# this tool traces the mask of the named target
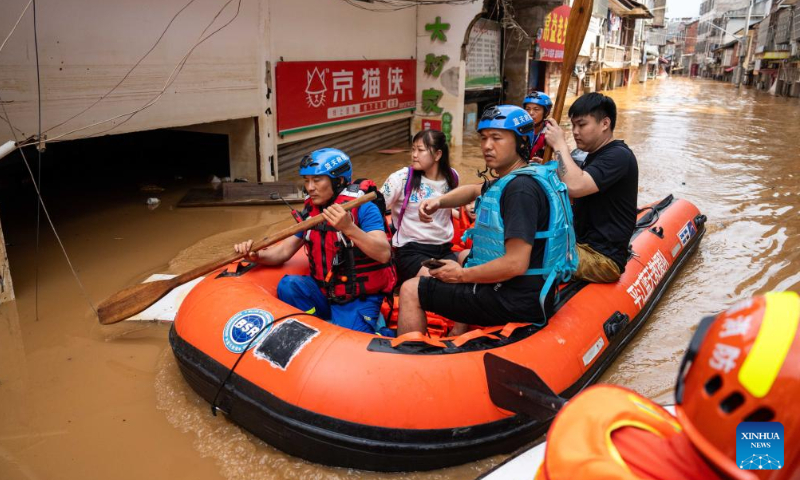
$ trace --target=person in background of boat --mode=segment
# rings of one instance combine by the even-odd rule
[[[628,246],[636,225],[638,186],[638,165],[635,155],[623,141],[614,139],[617,111],[613,99],[599,93],[589,93],[580,97],[569,109],[573,136],[578,148],[588,153],[583,166],[579,167],[571,156],[563,131],[553,119],[548,119],[544,134],[548,143],[554,150],[554,157],[558,164],[559,175],[568,188],[570,197],[574,200],[575,228],[578,243],[579,265],[574,277],[591,282],[602,283],[616,282],[624,271],[628,256]]]
[[[326,221],[307,231],[285,240],[276,246],[251,253],[252,239],[234,246],[237,253],[249,252],[248,259],[266,265],[281,265],[290,259],[300,248],[305,246],[311,268],[311,275],[285,275],[277,286],[279,299],[304,311],[346,328],[371,333],[380,333],[382,328],[378,323],[380,306],[386,295],[392,292],[397,278],[391,262],[391,248],[387,237],[383,212],[371,201],[348,213],[340,205],[363,194],[358,184],[351,185],[352,167],[349,157],[342,151],[331,148],[323,148],[305,156],[301,161],[299,173],[303,178],[305,189],[308,194],[305,204],[304,217],[322,215]]]
[[[465,232],[469,229],[473,227],[476,218],[475,211],[475,202],[471,202],[464,206],[452,210],[453,223],[454,227],[453,246],[452,248],[454,252],[460,252],[471,249],[472,245],[472,238],[463,238]]]
[[[426,311],[433,312],[457,322],[450,334],[459,335],[466,332],[470,324],[487,326],[516,321],[544,325],[553,307],[553,291],[545,286],[555,279],[548,276],[556,269],[544,265],[545,245],[553,239],[543,239],[540,235],[552,233],[553,206],[539,178],[547,169],[542,166],[528,166],[533,135],[533,119],[518,106],[503,105],[487,109],[483,114],[477,128],[487,169],[495,177],[494,181],[458,187],[442,197],[427,199],[420,205],[419,214],[422,221],[430,222],[437,210],[454,208],[473,202],[480,194],[475,227],[469,231],[473,246],[463,265],[451,260],[443,260],[444,266],[430,270],[431,277],[418,277],[405,282],[400,288],[398,335],[413,332],[426,333],[427,322]],[[555,208],[565,203],[568,209],[568,201],[565,197]]]
[[[527,111],[534,121],[534,135],[533,146],[531,149],[531,160],[539,159],[537,163],[541,163],[541,159],[544,155],[544,149],[546,144],[545,137],[542,133],[545,126],[545,120],[548,116],[552,108],[553,103],[550,97],[543,92],[533,91],[526,96],[523,101],[523,108]]]
[[[427,276],[429,270],[420,263],[430,258],[456,260],[456,255],[452,252],[453,220],[447,211],[437,212],[433,217],[433,221],[428,223],[420,221],[418,211],[420,203],[426,199],[438,197],[445,194],[457,186],[458,178],[449,161],[449,150],[445,136],[441,131],[426,129],[417,133],[412,140],[412,165],[396,171],[387,178],[381,189],[385,198],[387,207],[392,213],[392,223],[396,230],[392,238],[392,245],[395,249],[395,259],[399,284],[418,275]]]
[[[536,475],[536,480],[596,479],[603,478],[668,480],[763,479],[779,480],[800,478],[800,411],[795,404],[800,392],[800,296],[793,292],[773,292],[741,302],[721,314],[703,319],[699,325],[681,363],[676,389],[676,416],[672,416],[660,406],[630,390],[610,385],[594,386],[573,398],[558,414],[548,432],[544,461]],[[783,463],[776,463],[774,457],[737,459],[737,428],[741,422],[780,422],[783,426]]]

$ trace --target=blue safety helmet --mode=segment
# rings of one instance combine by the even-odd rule
[[[340,150],[332,148],[322,148],[314,151],[303,157],[300,163],[299,176],[313,176],[324,175],[328,176],[333,180],[340,178],[344,179],[346,184],[350,184],[352,177],[352,165],[349,156]]]
[[[533,91],[524,98],[523,103],[523,107],[527,104],[531,103],[542,106],[545,110],[545,118],[551,109],[552,109],[553,103],[550,97],[546,94],[542,92],[537,91]]]
[[[530,155],[530,148],[532,147],[534,139],[534,122],[530,115],[523,109],[517,106],[509,105],[501,105],[487,108],[483,113],[477,127],[478,132],[485,129],[499,129],[512,131],[515,135],[518,141],[518,152],[522,157],[527,159]]]

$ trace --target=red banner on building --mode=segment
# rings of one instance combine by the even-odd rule
[[[416,86],[416,60],[406,60],[278,62],[276,70],[277,120],[279,134],[288,134],[311,129],[415,108]]]
[[[556,8],[547,15],[542,35],[538,40],[539,52],[539,60],[555,62],[563,62],[565,43],[567,35],[569,14],[571,10],[569,6],[564,5]]]
[[[424,119],[423,117],[422,122],[422,130],[430,129],[431,130],[435,130],[442,131],[442,119]]]

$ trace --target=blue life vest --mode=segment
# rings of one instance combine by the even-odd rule
[[[510,181],[520,175],[526,175],[535,179],[543,189],[548,199],[550,219],[548,231],[536,232],[535,239],[546,239],[542,268],[527,269],[524,275],[541,275],[545,280],[540,296],[539,301],[546,319],[544,304],[547,293],[557,283],[568,282],[578,266],[578,259],[573,222],[573,215],[566,186],[559,178],[556,171],[558,165],[554,160],[544,165],[530,165],[513,171],[496,181],[476,202],[476,219],[474,227],[465,232],[464,239],[471,238],[473,242],[472,250],[465,264],[465,268],[483,264],[505,255],[504,223],[501,215],[500,202],[503,191]]]

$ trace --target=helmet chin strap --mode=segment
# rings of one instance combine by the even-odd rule
[[[541,125],[543,125],[549,116],[549,111],[546,111],[541,121],[537,123],[535,121],[534,124],[534,129],[538,129]]]
[[[325,208],[331,206],[342,192],[347,186],[347,184],[342,177],[338,177],[335,179],[331,178],[332,188],[333,194],[331,198],[325,203]],[[334,185],[335,182],[339,185]]]

